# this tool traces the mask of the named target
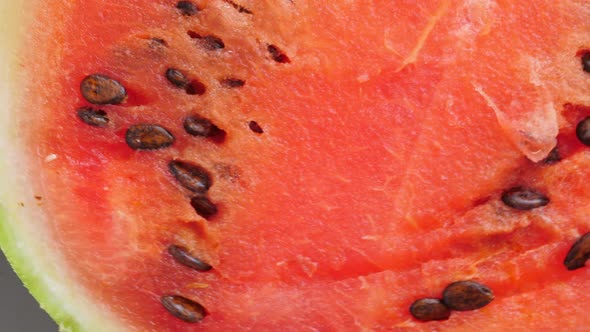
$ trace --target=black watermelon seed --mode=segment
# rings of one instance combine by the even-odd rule
[[[274,45],[268,45],[267,49],[269,53],[270,53],[273,60],[279,63],[290,63],[290,60],[288,56],[281,50],[276,46]]]
[[[196,196],[191,199],[191,205],[200,216],[206,219],[210,219],[212,217],[217,214],[218,210],[216,206],[204,195],[199,195],[201,196]]]
[[[168,45],[166,41],[164,39],[156,37],[152,37],[154,38],[150,38],[148,42],[149,47],[153,49],[158,49],[163,47],[167,47]]]
[[[463,311],[475,310],[483,307],[489,304],[494,298],[492,290],[484,285],[474,281],[460,281],[449,284],[445,289],[443,293],[443,301],[446,306],[452,310]]]
[[[193,2],[189,1],[178,1],[176,7],[183,15],[187,16],[191,16],[197,13],[198,12],[198,8],[197,7]]]
[[[109,123],[109,119],[105,111],[100,109],[96,110],[90,107],[82,107],[77,110],[77,116],[85,123],[91,126],[98,127],[104,127]]]
[[[447,320],[451,315],[451,311],[441,300],[433,298],[424,298],[415,301],[410,307],[410,312],[414,318],[423,321],[443,320]]]
[[[169,170],[178,182],[185,188],[196,193],[204,193],[212,186],[212,181],[208,172],[202,167],[193,163],[179,160],[175,160],[168,162]]]
[[[92,74],[83,79],[80,85],[80,89],[83,97],[90,103],[99,105],[112,104],[119,104],[123,102],[127,99],[127,94],[126,90],[121,83],[107,76],[99,74]]]
[[[205,42],[204,44],[205,48],[209,50],[216,50],[223,49],[225,46],[224,42],[219,38],[215,36],[210,35],[206,36],[205,36],[201,39]]]
[[[176,261],[181,264],[188,267],[201,272],[206,272],[211,270],[212,266],[205,262],[191,255],[189,251],[184,247],[176,245],[171,245],[168,247],[168,251],[175,260]]]
[[[260,134],[264,133],[264,132],[261,126],[255,121],[250,121],[248,125],[251,131],[255,133]]]
[[[126,133],[126,142],[132,149],[139,150],[153,150],[167,147],[173,144],[175,140],[174,136],[164,128],[155,124],[136,124],[129,127]]]
[[[223,87],[230,88],[237,88],[242,87],[245,85],[245,81],[240,79],[232,78],[228,78],[221,80],[221,82],[220,82]]]
[[[169,82],[173,84],[175,86],[181,88],[185,88],[189,83],[189,79],[180,71],[176,69],[172,68],[168,68],[166,71],[165,76]]]
[[[213,51],[218,50],[225,48],[225,44],[224,44],[223,40],[218,37],[211,35],[207,35],[203,36],[193,31],[188,30],[187,34],[193,39],[195,39],[199,40],[200,44],[207,50]]]
[[[590,52],[587,52],[583,54],[581,58],[582,67],[584,71],[590,73]]]
[[[575,270],[581,268],[585,266],[585,262],[590,258],[590,232],[580,237],[572,246],[569,251],[564,261],[564,265],[566,266],[568,270]]]
[[[586,117],[586,118],[579,122],[576,128],[576,135],[580,142],[587,146],[590,146],[590,117]]]
[[[542,163],[548,165],[552,165],[557,163],[562,160],[558,147],[556,145],[556,147],[552,149],[546,158],[542,160]]]
[[[522,210],[530,210],[541,207],[547,205],[550,201],[548,197],[541,193],[532,189],[525,188],[521,187],[515,187],[508,190],[503,193],[501,198],[504,203],[508,206],[515,209]]]
[[[160,298],[161,303],[167,311],[177,318],[190,323],[195,323],[199,322],[204,319],[207,314],[206,309],[199,303],[181,296],[175,295],[167,295]]]
[[[214,138],[215,140],[222,141],[225,137],[225,132],[219,128],[209,120],[201,117],[197,115],[190,115],[185,118],[183,122],[183,126],[186,132],[192,136],[196,136],[210,138]]]

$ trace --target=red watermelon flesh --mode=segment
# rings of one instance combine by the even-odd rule
[[[29,5],[37,20],[29,27],[23,78],[27,93],[17,116],[30,184],[47,218],[28,221],[38,226],[53,254],[61,258],[64,279],[81,287],[90,304],[83,310],[107,312],[122,331],[347,331],[564,329],[583,330],[590,320],[585,310],[590,273],[585,268],[569,272],[562,261],[576,238],[589,231],[590,190],[585,184],[590,153],[575,135],[576,124],[590,114],[589,78],[580,61],[590,43],[590,5],[584,1],[380,1],[195,1],[196,11],[187,13],[177,1],[129,1],[123,2],[50,0]],[[417,298],[439,297],[447,285],[458,280],[476,280],[493,289],[494,301],[479,310],[453,313],[447,321],[422,322],[413,318],[408,308]],[[189,161],[208,170],[213,182],[206,196],[219,211],[205,219],[190,204],[195,194],[183,187],[169,170],[171,160]],[[80,90],[82,79],[96,73],[118,80],[127,90],[128,98],[118,105],[91,105]],[[175,136],[173,145],[155,150],[133,150],[125,140],[129,128],[137,124],[157,124]],[[524,212],[502,203],[502,192],[517,186],[536,189],[551,200],[548,205]],[[160,301],[165,295],[179,295],[201,304],[208,313],[199,323],[187,323],[167,311]],[[188,135],[182,121],[191,114],[207,119],[225,133],[218,140]],[[201,273],[176,262],[167,249],[171,244],[182,246],[213,267]],[[110,120],[105,127],[88,126],[76,115],[81,106],[104,111]],[[166,78],[167,69],[178,69],[200,89],[197,93],[178,88]],[[553,163],[542,160],[557,146],[561,161]],[[100,331],[100,327],[78,322],[87,331]]]

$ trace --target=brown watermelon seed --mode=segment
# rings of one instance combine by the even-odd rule
[[[192,16],[198,12],[198,8],[197,7],[193,2],[189,1],[178,1],[177,5],[176,3],[176,7],[182,14],[183,15],[188,16]]]
[[[107,76],[100,74],[92,74],[83,79],[80,85],[80,89],[83,97],[90,103],[99,105],[112,104],[119,104],[123,102],[127,99],[127,92],[123,85],[117,81]]]
[[[223,1],[229,4],[241,13],[249,14],[253,14],[253,12],[243,6],[236,3],[230,0],[225,0]]]
[[[454,282],[447,286],[443,292],[443,303],[452,310],[463,311],[475,310],[483,307],[489,304],[494,298],[493,292],[489,287],[474,281],[457,281],[459,282]]]
[[[201,117],[197,115],[190,115],[185,118],[183,122],[183,127],[187,133],[193,136],[197,136],[202,137],[211,138],[216,141],[221,142],[225,139],[226,133],[214,124],[209,120]]]
[[[541,193],[532,189],[525,188],[521,187],[515,187],[505,191],[502,195],[501,200],[508,206],[515,209],[522,210],[530,210],[541,207],[547,205],[550,201],[548,197]]]
[[[267,49],[269,53],[270,53],[273,60],[279,63],[290,63],[290,60],[288,56],[281,50],[276,46],[274,45],[268,45]]]
[[[542,163],[546,165],[552,165],[557,163],[562,160],[558,147],[556,145],[556,147],[552,149],[546,158],[542,160]]]
[[[204,319],[207,314],[206,309],[199,303],[181,296],[177,295],[167,295],[160,298],[161,303],[167,311],[177,318],[190,323],[196,323]]]
[[[590,258],[590,232],[580,237],[572,246],[566,256],[564,263],[568,270],[575,270],[581,268],[585,266],[585,262]]]
[[[90,107],[82,107],[77,110],[77,116],[85,123],[91,126],[98,127],[103,127],[109,124],[109,119],[106,112],[100,109],[96,110]]]
[[[155,124],[136,124],[128,127],[126,134],[126,142],[131,149],[140,150],[153,150],[167,147],[173,144],[175,140],[174,136],[164,128]]]
[[[189,251],[184,247],[176,245],[171,245],[168,247],[168,251],[175,260],[177,262],[183,265],[198,271],[202,272],[206,272],[212,270],[212,266],[205,262],[191,255]]]
[[[185,90],[187,94],[192,95],[203,95],[206,91],[207,89],[205,85],[201,82],[197,80],[192,80],[186,85]]]
[[[185,188],[196,193],[204,193],[212,186],[212,181],[207,171],[203,167],[189,162],[178,160],[173,160],[168,163],[169,170],[178,182]]]
[[[217,214],[218,210],[216,206],[204,195],[200,195],[192,198],[191,201],[191,205],[200,216],[206,219],[210,219],[212,217]]]
[[[586,117],[586,118],[579,122],[576,128],[576,135],[580,142],[587,146],[590,146],[590,117]]]
[[[220,81],[220,82],[223,87],[230,88],[237,88],[242,87],[245,85],[245,81],[241,79],[231,78],[227,78]]]
[[[193,39],[195,39],[199,40],[201,45],[207,50],[213,51],[215,50],[219,50],[225,48],[225,45],[223,41],[218,37],[211,35],[209,35],[203,36],[193,31],[190,30],[186,33]]]
[[[430,298],[424,298],[414,301],[410,307],[410,312],[414,318],[423,321],[443,320],[447,320],[451,315],[451,311],[440,299]]]
[[[581,60],[581,62],[583,70],[586,72],[590,73],[590,52],[586,52],[582,55]]]
[[[204,40],[204,45],[207,50],[212,50],[210,51],[216,50],[223,49],[225,46],[224,42],[219,38],[215,36],[209,35],[202,38],[203,42]]]
[[[166,47],[168,46],[167,42],[164,39],[160,38],[154,37],[149,39],[149,47],[154,49],[162,47]]]
[[[180,71],[174,68],[168,68],[165,73],[165,76],[170,83],[179,88],[185,88],[189,83],[189,79]]]
[[[251,131],[255,133],[260,134],[264,133],[264,132],[261,126],[255,121],[250,121],[248,124],[249,127]]]

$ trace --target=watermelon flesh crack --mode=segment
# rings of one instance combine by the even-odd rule
[[[49,0],[42,6],[33,0],[28,4],[37,20],[29,26],[21,63],[26,72],[11,89],[28,92],[11,123],[20,138],[12,171],[26,166],[26,188],[43,199],[35,204],[31,195],[0,201],[38,206],[44,218],[22,218],[23,226],[11,215],[5,223],[26,247],[46,247],[68,284],[75,284],[84,300],[76,309],[66,309],[67,320],[54,315],[65,328],[100,331],[87,317],[107,321],[120,331],[300,331],[497,330],[582,329],[590,320],[583,310],[590,297],[583,290],[590,285],[588,270],[567,271],[562,260],[577,237],[590,230],[588,211],[589,189],[584,185],[590,153],[575,137],[575,124],[590,114],[589,75],[582,70],[579,52],[590,46],[590,5],[583,1],[428,1],[418,4],[411,1],[232,1],[212,0],[196,2],[197,12],[177,9],[177,1],[130,0],[124,3]],[[470,279],[481,281],[494,290],[495,300],[477,311],[453,312],[449,320],[424,323],[412,318],[408,309],[414,300],[425,297],[439,297],[448,283]],[[192,192],[181,186],[168,169],[170,160],[192,161],[208,170],[214,182],[206,195],[219,211],[210,218],[202,218],[191,205]],[[125,86],[129,98],[119,105],[89,105],[78,88],[85,76],[98,73],[113,78]],[[159,124],[175,137],[172,146],[155,150],[132,150],[124,140],[128,127],[141,123]],[[524,212],[509,208],[499,199],[503,191],[516,185],[535,188],[551,199],[547,206]],[[159,300],[164,295],[181,295],[205,306],[208,315],[196,325],[183,322],[166,311]],[[188,134],[182,126],[187,115],[205,118],[225,132],[222,141]],[[201,273],[177,263],[166,249],[172,244],[184,246],[214,269]],[[93,128],[75,115],[80,106],[101,109],[110,117],[107,125]],[[172,67],[203,86],[202,93],[194,94],[169,82],[165,74]],[[36,264],[35,257],[21,257],[12,239],[3,239],[3,248],[16,265]],[[43,236],[41,243],[19,231],[19,227],[36,227]],[[552,166],[542,161],[557,146],[562,160]],[[35,293],[40,299],[65,294],[48,288]],[[70,296],[62,302],[78,303]]]

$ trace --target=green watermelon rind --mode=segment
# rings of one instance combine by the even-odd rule
[[[20,253],[16,241],[19,237],[18,230],[14,229],[11,224],[14,223],[14,219],[8,216],[5,209],[0,206],[0,245],[10,264],[28,290],[41,305],[42,309],[49,313],[52,319],[58,323],[60,327],[60,331],[67,332],[83,331],[80,324],[67,312],[61,309],[63,306],[58,296],[50,291],[46,281],[43,277],[36,274],[29,258]]]
[[[21,192],[25,188],[20,188],[22,177],[14,176],[14,167],[18,163],[13,159],[18,155],[17,151],[10,151],[14,144],[18,146],[16,129],[10,127],[15,123],[11,111],[16,107],[18,78],[16,70],[18,63],[17,52],[22,47],[26,20],[24,0],[0,1],[0,34],[2,42],[0,49],[0,107],[0,143],[2,147],[0,158],[0,172],[3,176],[0,194],[0,246],[10,264],[26,287],[33,296],[59,325],[61,331],[82,331],[81,324],[68,312],[64,310],[67,306],[61,301],[65,300],[52,290],[50,277],[44,273],[43,262],[39,262],[29,255],[31,246],[36,239],[27,239],[26,222],[21,215],[26,214],[26,209],[19,213],[16,208],[18,197],[23,197]]]
[[[67,269],[49,236],[50,232],[43,229],[47,226],[45,217],[33,198],[33,190],[29,184],[31,178],[39,175],[23,166],[29,165],[24,157],[25,149],[19,134],[17,117],[19,102],[25,95],[23,87],[27,81],[19,62],[19,54],[25,47],[26,29],[31,20],[34,9],[43,4],[43,0],[13,0],[0,2],[0,201],[0,246],[12,267],[31,294],[59,326],[61,332],[89,331],[119,331],[125,329],[116,320],[109,310],[97,303],[78,285],[72,273]],[[28,149],[28,153],[34,153],[34,147]]]

